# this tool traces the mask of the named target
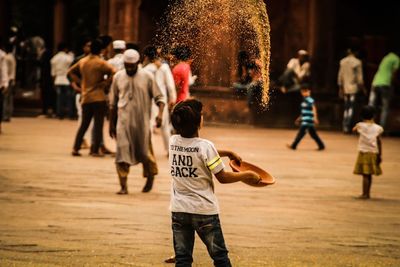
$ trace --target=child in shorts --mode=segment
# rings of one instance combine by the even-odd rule
[[[354,170],[354,174],[363,175],[363,194],[357,198],[362,199],[370,199],[370,190],[372,183],[372,175],[381,175],[382,171],[380,165],[382,158],[382,146],[380,137],[384,131],[382,127],[373,121],[375,111],[372,106],[364,106],[361,112],[362,122],[357,123],[353,129],[353,131],[359,133],[358,151],[358,155]]]
[[[178,134],[171,136],[169,146],[169,161],[171,169],[172,183],[171,202],[173,241],[176,260],[176,266],[191,266],[193,260],[192,256],[196,231],[206,246],[209,254],[213,260],[215,266],[231,266],[219,219],[219,205],[214,190],[213,174],[220,183],[232,183],[244,180],[256,184],[261,181],[259,175],[251,171],[237,173],[225,171],[221,157],[227,156],[232,160],[242,161],[235,152],[217,150],[212,142],[199,137],[199,131],[202,125],[203,118],[202,113],[202,103],[194,99],[179,102],[174,108],[171,117],[172,124]]]
[[[303,98],[301,105],[301,115],[297,118],[295,123],[300,125],[298,133],[295,139],[292,144],[288,144],[287,146],[289,149],[296,150],[298,145],[305,135],[306,135],[307,131],[317,144],[318,146],[318,150],[321,151],[325,149],[325,145],[318,135],[314,124],[319,124],[317,110],[314,99],[311,96],[311,89],[309,85],[303,84],[300,91]]]

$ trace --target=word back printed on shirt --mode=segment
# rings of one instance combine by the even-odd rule
[[[171,151],[175,151],[184,152],[186,153],[186,155],[182,155],[174,153],[172,154],[171,175],[176,177],[187,178],[195,178],[199,176],[196,174],[197,168],[193,167],[193,157],[189,154],[192,153],[196,153],[200,150],[199,149],[198,147],[185,147],[173,145],[171,145]]]

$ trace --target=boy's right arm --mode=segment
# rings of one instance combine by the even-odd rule
[[[222,170],[216,174],[215,175],[218,181],[223,184],[229,183],[233,183],[241,181],[246,181],[253,184],[258,184],[261,180],[261,179],[259,175],[252,171],[237,172],[227,172],[223,170]]]

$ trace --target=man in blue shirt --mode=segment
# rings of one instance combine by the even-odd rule
[[[311,96],[311,89],[307,84],[303,84],[301,89],[301,93],[303,97],[303,101],[301,104],[301,114],[296,120],[296,124],[300,124],[300,128],[298,133],[294,141],[291,145],[288,145],[288,148],[295,150],[297,146],[302,139],[305,135],[308,130],[311,137],[315,140],[318,145],[318,150],[325,150],[325,145],[319,137],[317,133],[314,125],[319,123],[316,106],[315,105],[314,100]]]

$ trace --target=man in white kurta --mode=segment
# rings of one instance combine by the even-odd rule
[[[169,139],[171,135],[170,115],[168,108],[173,106],[176,102],[176,93],[175,82],[172,73],[171,69],[167,63],[162,63],[157,54],[157,50],[155,46],[147,46],[144,51],[145,62],[149,63],[142,68],[147,71],[153,74],[156,82],[168,105],[164,108],[162,125],[161,128],[161,132],[165,150],[168,154],[169,146]],[[153,128],[155,124],[155,119],[158,113],[158,109],[157,105],[153,102],[152,106],[151,123],[150,127]]]
[[[340,67],[338,73],[338,77],[339,95],[344,98],[344,104],[343,127],[343,132],[347,134],[352,134],[354,111],[356,105],[356,95],[360,89],[364,89],[363,82],[362,62],[357,58],[352,50],[348,48],[348,55],[340,61]]]
[[[121,40],[116,40],[113,42],[113,46],[114,52],[115,54],[113,58],[109,59],[107,62],[113,66],[117,71],[124,69],[124,67],[123,52],[124,52],[126,48],[126,44],[125,41]]]
[[[147,180],[142,192],[149,192],[152,188],[154,177],[158,172],[158,170],[153,151],[151,141],[150,119],[152,100],[159,106],[159,112],[156,119],[158,128],[161,125],[165,103],[164,98],[157,85],[152,74],[143,70],[138,70],[139,53],[135,50],[129,49],[124,54],[125,69],[120,71],[115,74],[111,87],[110,98],[110,112],[111,116],[110,127],[110,136],[116,139],[117,144],[116,161],[116,167],[120,182],[121,189],[117,194],[127,194],[127,178],[129,171],[131,165],[143,164],[143,175]]]

